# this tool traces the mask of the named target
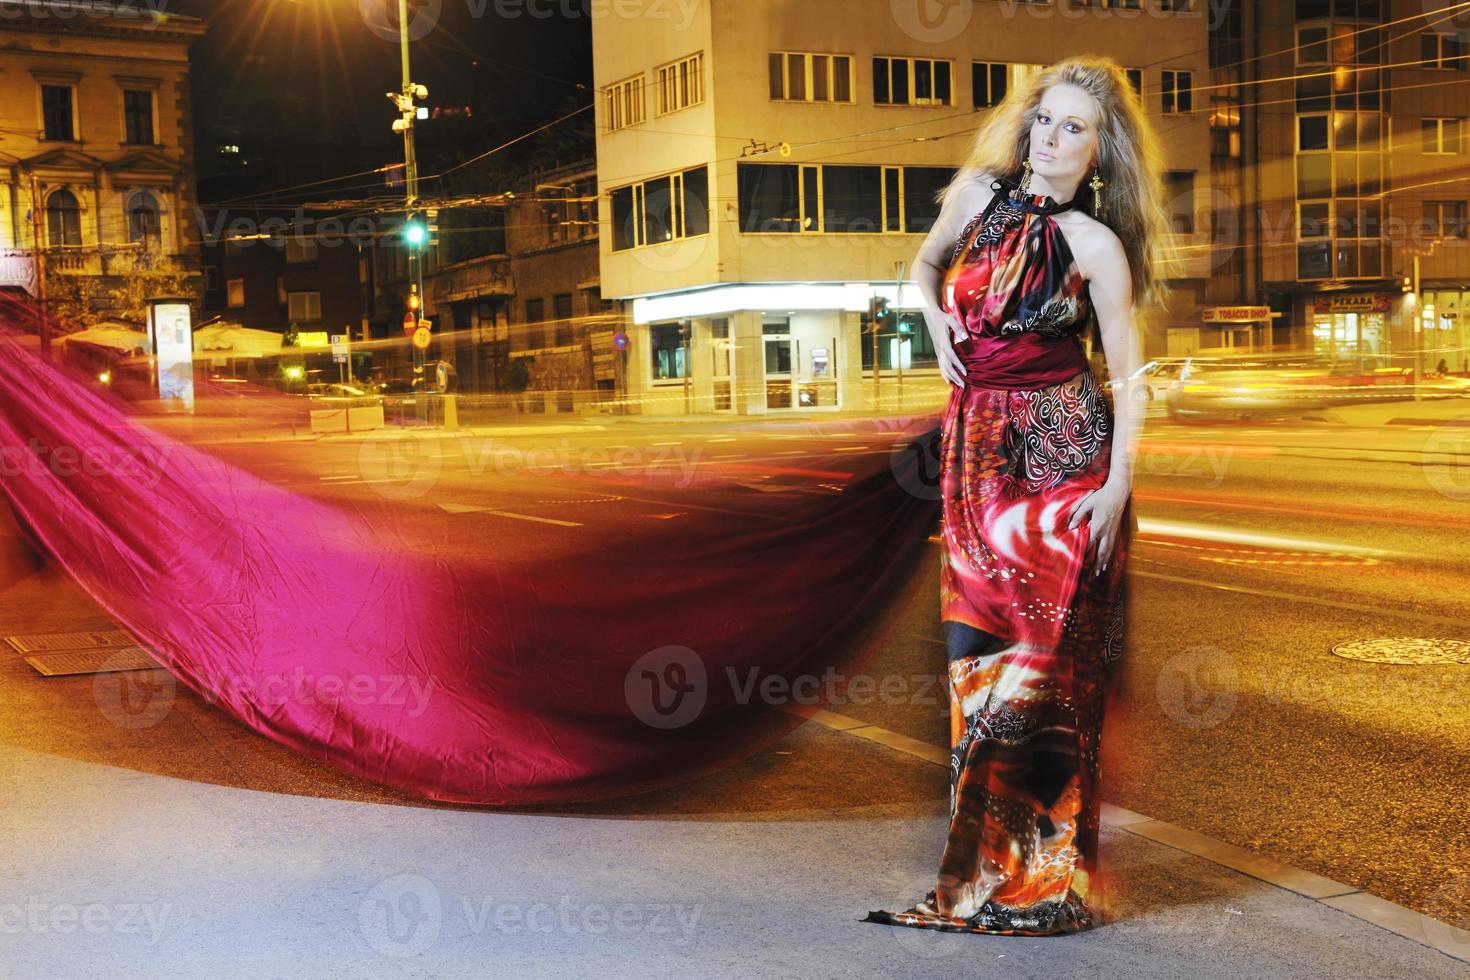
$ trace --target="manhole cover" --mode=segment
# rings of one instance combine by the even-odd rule
[[[160,668],[160,664],[139,646],[96,650],[48,652],[26,657],[26,662],[44,676],[65,676]]]
[[[119,630],[99,630],[98,631],[27,634],[4,637],[7,643],[22,653],[33,653],[47,651],[88,649],[100,647],[131,645],[134,641],[126,632]]]
[[[1470,664],[1470,641],[1453,639],[1410,637],[1391,637],[1349,641],[1334,645],[1332,651],[1336,656],[1368,662],[1409,665],[1446,664],[1451,663]]]

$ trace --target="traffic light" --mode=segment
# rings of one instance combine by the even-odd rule
[[[439,245],[439,209],[435,208],[425,210],[426,219],[425,230],[427,244],[433,246]]]
[[[872,332],[879,332],[888,325],[888,321],[891,315],[891,311],[889,307],[889,301],[886,297],[878,296],[872,296],[870,300],[869,319]]]
[[[429,233],[427,223],[419,214],[413,213],[408,216],[404,223],[402,230],[404,242],[409,248],[417,250],[422,248],[429,243]]]

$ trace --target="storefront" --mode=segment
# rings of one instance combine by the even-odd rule
[[[1231,306],[1227,307],[1207,307],[1203,309],[1202,321],[1206,328],[1215,328],[1219,334],[1214,338],[1216,347],[1229,350],[1254,351],[1261,347],[1269,346],[1270,328],[1272,312],[1268,306]]]
[[[1343,293],[1312,296],[1308,316],[1308,324],[1314,354],[1332,361],[1351,361],[1361,365],[1368,360],[1375,367],[1391,367],[1389,336],[1390,297],[1384,293]]]
[[[1423,363],[1425,370],[1434,371],[1442,360],[1450,372],[1464,372],[1470,369],[1470,358],[1466,358],[1470,345],[1470,330],[1467,326],[1465,314],[1470,310],[1470,290],[1430,288],[1424,290],[1421,311],[1421,327],[1424,350]]]

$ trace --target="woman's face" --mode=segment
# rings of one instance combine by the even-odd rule
[[[1030,158],[1033,172],[1046,178],[1049,183],[1060,187],[1075,186],[1095,165],[1098,142],[1096,103],[1085,90],[1070,84],[1058,84],[1047,89],[1042,95],[1035,120],[1030,131]]]

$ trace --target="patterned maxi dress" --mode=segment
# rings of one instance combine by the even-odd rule
[[[1121,652],[1124,598],[1122,573],[1135,527],[1131,501],[1124,513],[1107,569],[1097,577],[1085,566],[1090,524],[1067,531],[1067,511],[1108,479],[1113,415],[1086,361],[1078,338],[1095,316],[1074,257],[1051,215],[1071,207],[1043,195],[1013,195],[1014,183],[997,179],[991,203],[962,230],[943,281],[941,307],[955,315],[968,334],[954,345],[966,368],[966,386],[953,390],[941,427],[942,552],[941,617],[947,633],[951,734],[950,826],[935,889],[907,912],[870,912],[865,921],[956,931],[1025,935],[1069,934],[1101,924],[1095,887],[1098,828],[1098,747],[1107,681]]]

